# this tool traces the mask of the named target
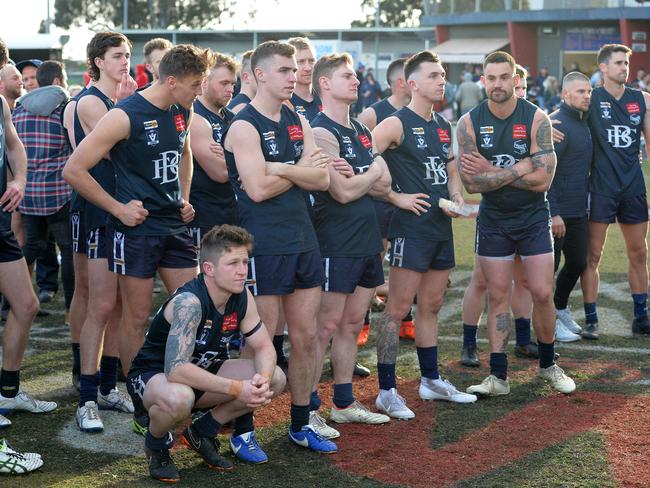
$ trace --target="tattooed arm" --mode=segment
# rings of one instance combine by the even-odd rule
[[[508,168],[494,168],[478,151],[476,141],[469,114],[465,114],[458,122],[457,131],[459,150],[459,162],[460,176],[465,189],[470,193],[482,193],[496,190],[511,183],[532,171],[532,163],[528,160],[523,160]]]
[[[552,126],[549,118],[542,110],[537,110],[533,124],[531,142],[531,160],[534,171],[511,183],[514,187],[535,192],[545,192],[550,188],[553,178],[557,161],[554,149],[552,137]]]

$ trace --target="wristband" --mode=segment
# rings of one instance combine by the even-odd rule
[[[228,390],[228,394],[234,397],[234,398],[238,398],[240,395],[243,389],[243,381],[241,380],[231,380],[231,383]]]

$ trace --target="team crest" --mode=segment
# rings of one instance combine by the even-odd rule
[[[443,145],[442,143],[441,149],[446,158],[448,158],[450,153],[450,147],[448,143],[444,143]]]
[[[184,131],[179,133],[179,142],[181,150],[184,146],[187,133],[187,131]]]
[[[630,122],[634,125],[639,125],[641,122],[641,118],[640,114],[634,114],[630,115]]]
[[[513,144],[513,147],[515,154],[522,155],[524,155],[527,151],[527,144],[523,141],[519,140],[515,140]]]
[[[201,345],[205,345],[212,328],[212,321],[210,320],[206,320],[204,324],[203,329],[201,333],[201,335],[196,341],[197,344]]]
[[[159,137],[158,130],[154,129],[151,129],[146,131],[147,146],[154,146],[159,144]]]
[[[269,131],[262,134],[264,140],[268,151],[270,156],[277,156],[279,153],[277,142],[275,136],[275,131]]]
[[[221,124],[217,122],[211,124],[213,132],[213,137],[217,143],[221,143],[222,135],[223,130]]]
[[[416,128],[412,128],[412,132],[415,136],[416,143],[418,149],[424,149],[428,147],[425,138],[423,137],[425,133],[424,128],[420,127],[414,127]]]
[[[351,158],[356,158],[356,156],[351,140],[348,136],[343,136],[342,138],[342,142],[344,146],[345,155],[344,156],[346,159]]]
[[[480,137],[480,144],[482,148],[492,148],[493,146],[493,136],[490,134],[481,134]]]
[[[611,119],[611,105],[610,103],[605,101],[606,102],[600,102],[601,117],[604,119]]]

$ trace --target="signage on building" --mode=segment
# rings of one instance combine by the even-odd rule
[[[614,27],[577,27],[564,30],[563,35],[562,48],[567,51],[598,51],[604,44],[621,43],[621,37],[618,28]]]

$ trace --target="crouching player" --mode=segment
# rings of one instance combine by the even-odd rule
[[[193,409],[211,409],[183,430],[183,440],[204,459],[211,468],[224,470],[232,469],[232,463],[219,455],[216,436],[223,424],[268,403],[285,388],[285,376],[276,365],[276,354],[270,338],[260,319],[253,299],[245,287],[252,236],[245,230],[235,226],[223,225],[210,230],[202,239],[200,260],[201,274],[178,289],[162,306],[153,319],[144,344],[133,361],[126,385],[135,404],[141,403],[149,414],[150,422],[145,441],[145,449],[152,478],[169,482],[179,481],[179,473],[169,453],[173,441],[170,431],[178,424],[189,417]],[[246,339],[246,345],[255,352],[252,360],[228,360],[228,343],[239,330]]]

